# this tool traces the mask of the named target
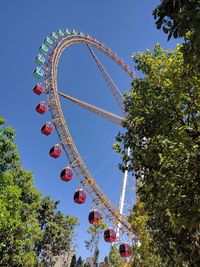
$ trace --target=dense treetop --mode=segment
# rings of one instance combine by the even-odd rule
[[[168,35],[168,41],[172,36],[175,38],[183,38],[184,41],[183,48],[185,63],[190,63],[190,69],[194,70],[198,72],[200,71],[200,58],[199,60],[200,52],[200,1],[198,0],[162,0],[160,5],[155,8],[153,12],[157,27],[159,30],[162,26],[163,31]]]
[[[188,266],[199,266],[191,264],[199,264],[200,256],[199,252],[200,206],[199,198],[200,194],[199,178],[200,166],[200,81],[194,74],[189,76],[184,62],[182,50],[180,45],[173,51],[165,51],[158,45],[156,45],[153,52],[148,51],[141,53],[136,53],[133,56],[137,69],[142,71],[144,77],[133,80],[131,92],[126,95],[125,103],[127,115],[124,125],[127,129],[126,133],[118,136],[115,147],[118,151],[122,148],[124,161],[125,165],[128,160],[126,152],[126,147],[131,147],[131,152],[129,170],[136,170],[136,178],[140,180],[140,187],[138,191],[139,198],[144,204],[145,210],[147,214],[147,224],[154,243],[156,243],[160,255],[165,260],[170,258],[168,266],[179,266],[180,263],[184,263]],[[120,149],[120,143],[123,145]]]
[[[54,266],[55,261],[55,257],[63,253],[68,253],[73,247],[73,237],[75,227],[78,223],[76,218],[69,216],[64,216],[64,214],[57,210],[58,201],[54,202],[49,196],[42,198],[41,194],[33,185],[33,177],[32,172],[24,170],[14,141],[15,134],[11,126],[5,127],[6,121],[0,117],[0,266]]]

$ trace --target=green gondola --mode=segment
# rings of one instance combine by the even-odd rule
[[[59,29],[59,31],[57,33],[58,37],[61,38],[65,35],[64,34],[63,31]]]
[[[78,33],[79,37],[84,37],[84,34],[81,32]]]
[[[44,56],[41,54],[37,54],[39,55],[35,58],[35,62],[40,65],[43,64],[44,64],[45,60],[46,60]]]
[[[38,79],[43,77],[44,75],[44,70],[40,67],[36,67],[36,68],[33,73],[33,76]]]
[[[72,30],[71,33],[71,35],[77,35],[77,32],[74,30]]]
[[[58,39],[58,35],[54,32],[52,32],[50,36],[50,37],[52,41],[56,41]]]
[[[67,29],[65,29],[64,34],[65,36],[69,36],[70,35],[70,31]]]
[[[48,53],[49,48],[44,44],[43,43],[39,49],[39,51],[45,54],[46,53]]]
[[[51,37],[46,37],[45,41],[44,39],[44,44],[48,46],[50,46],[54,43],[53,42],[50,38]]]

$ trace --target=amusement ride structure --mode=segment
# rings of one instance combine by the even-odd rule
[[[97,222],[104,215],[106,219],[112,222],[114,226],[114,229],[108,228],[104,233],[104,240],[107,242],[116,242],[120,235],[127,235],[130,240],[134,240],[135,236],[130,224],[127,219],[123,214],[124,203],[128,172],[125,172],[122,187],[119,204],[119,208],[115,207],[96,182],[83,160],[75,144],[71,135],[60,104],[60,97],[66,98],[82,107],[87,109],[112,122],[118,125],[122,125],[123,117],[99,108],[63,93],[58,90],[57,81],[57,73],[59,60],[64,50],[70,46],[76,44],[86,45],[97,65],[122,112],[125,114],[123,100],[123,96],[94,52],[93,47],[101,51],[117,64],[120,67],[133,79],[135,75],[124,61],[102,43],[88,35],[72,30],[65,29],[54,32],[46,38],[39,49],[39,53],[35,60],[38,65],[32,75],[38,79],[43,79],[43,81],[37,83],[33,90],[33,92],[39,95],[44,92],[47,98],[47,102],[41,101],[36,108],[37,113],[44,114],[48,109],[51,113],[52,121],[44,124],[41,130],[42,134],[49,135],[55,129],[59,138],[59,144],[54,145],[49,152],[50,156],[57,158],[64,152],[70,165],[62,170],[60,177],[63,181],[71,181],[74,172],[79,179],[84,189],[78,189],[74,195],[74,201],[80,204],[84,203],[86,199],[86,192],[90,195],[97,208],[91,211],[89,215],[89,223]],[[120,256],[125,257],[130,256],[130,247],[128,243],[123,243],[119,245]]]

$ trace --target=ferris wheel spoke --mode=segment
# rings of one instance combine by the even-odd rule
[[[71,101],[88,110],[93,112],[102,117],[109,120],[110,121],[118,125],[122,126],[122,122],[124,119],[124,118],[120,116],[97,107],[83,101],[79,100],[75,98],[65,94],[61,92],[58,92],[59,95]]]
[[[112,93],[120,108],[123,112],[124,113],[125,113],[123,101],[124,99],[122,94],[108,73],[105,68],[96,55],[90,46],[87,43],[87,46],[99,69],[103,76],[103,77],[105,80]]]

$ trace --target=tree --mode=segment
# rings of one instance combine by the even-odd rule
[[[0,156],[1,154],[0,161],[0,171],[1,173],[7,171],[8,171],[13,168],[17,167],[20,162],[20,160],[16,145],[14,143],[15,133],[11,126],[5,127],[6,121],[4,118],[0,117]]]
[[[70,267],[76,267],[76,255],[75,253],[72,257],[70,265]]]
[[[84,267],[92,267],[90,263],[89,262],[85,262],[87,263],[84,263]]]
[[[183,38],[184,40],[183,50],[185,58],[185,62],[189,62],[192,69],[194,70],[200,71],[200,62],[199,58],[200,52],[200,27],[199,29],[200,21],[199,11],[200,7],[200,0],[192,0],[188,1],[182,0],[173,0],[175,1],[167,0],[163,0],[160,5],[159,5],[154,9],[153,13],[156,23],[158,29],[162,28],[165,33],[168,34],[168,41],[172,36],[175,38]]]
[[[138,200],[135,205],[134,205],[130,215],[129,220],[136,236],[138,240],[137,240],[133,246],[132,251],[132,255],[131,260],[132,266],[137,267],[143,266],[144,267],[167,267],[166,263],[162,263],[162,261],[161,257],[160,257],[156,247],[150,234],[150,230],[147,225],[148,217],[147,213],[145,209],[144,203]]]
[[[93,252],[93,255],[94,265],[98,262],[99,252],[99,247],[98,249],[99,244],[99,240],[100,236],[103,232],[106,227],[106,225],[103,221],[99,220],[99,221],[94,223],[88,228],[87,233],[91,235],[91,236],[90,240],[86,240],[85,243],[86,248],[92,252]]]
[[[145,212],[148,216],[147,225],[154,242],[163,261],[168,261],[168,266],[198,266],[200,263],[200,255],[199,251],[200,247],[199,230],[200,213],[199,212],[200,204],[199,200],[200,190],[199,180],[200,162],[200,83],[198,77],[194,75],[184,75],[189,73],[187,67],[184,63],[182,50],[180,45],[173,51],[166,52],[158,45],[156,45],[153,53],[149,51],[132,55],[137,69],[143,72],[144,77],[135,79],[132,84],[131,92],[126,96],[125,103],[127,115],[124,125],[127,130],[126,134],[118,135],[115,147],[119,152],[121,148],[124,164],[120,167],[125,168],[127,160],[130,160],[129,169],[136,171],[136,179],[140,181],[140,187],[138,193],[140,201],[144,203]],[[131,149],[131,154],[130,158],[127,156],[126,150],[129,146]]]
[[[0,191],[1,198],[0,201],[0,266],[22,266],[24,265],[29,266],[33,266],[34,262],[34,252],[31,251],[31,247],[34,243],[34,234],[37,234],[36,227],[28,227],[28,222],[31,222],[30,218],[27,220],[22,220],[21,213],[23,210],[23,204],[20,198],[21,192],[20,188],[13,184],[13,176],[10,174],[1,174],[0,177],[1,184]]]
[[[80,255],[77,261],[76,266],[77,267],[83,267],[83,261]]]
[[[41,231],[42,231],[42,236],[36,244],[34,249],[37,253],[38,257],[46,267],[47,264],[54,264],[55,256],[59,256],[63,253],[69,252],[73,244],[72,240],[74,233],[74,229],[78,224],[77,218],[68,215],[65,217],[61,212],[56,210],[59,203],[59,201],[53,202],[49,196],[42,198],[41,204],[38,211],[38,216],[37,218],[39,222]]]
[[[105,267],[109,267],[109,259],[107,255],[104,259],[104,265]]]
[[[32,248],[40,235],[40,231],[38,222],[36,219],[36,211],[40,198],[40,193],[33,186],[32,174],[30,172],[24,171],[21,165],[19,156],[16,145],[14,143],[15,134],[11,126],[5,127],[6,121],[2,118],[0,118],[0,164],[0,220],[0,266],[33,266],[35,259],[35,253]]]
[[[73,244],[72,240],[74,233],[74,229],[77,224],[77,219],[70,216],[65,216],[60,212],[56,210],[58,203],[53,201],[48,197],[42,198],[41,194],[33,185],[33,176],[32,172],[24,170],[14,141],[15,134],[12,127],[6,127],[4,118],[0,118],[0,205],[0,266],[51,266],[55,256],[59,256],[64,252],[69,250]]]
[[[110,263],[112,267],[119,267],[121,264],[120,255],[118,250],[116,246],[113,245],[113,247],[112,245],[109,253],[109,263]]]

